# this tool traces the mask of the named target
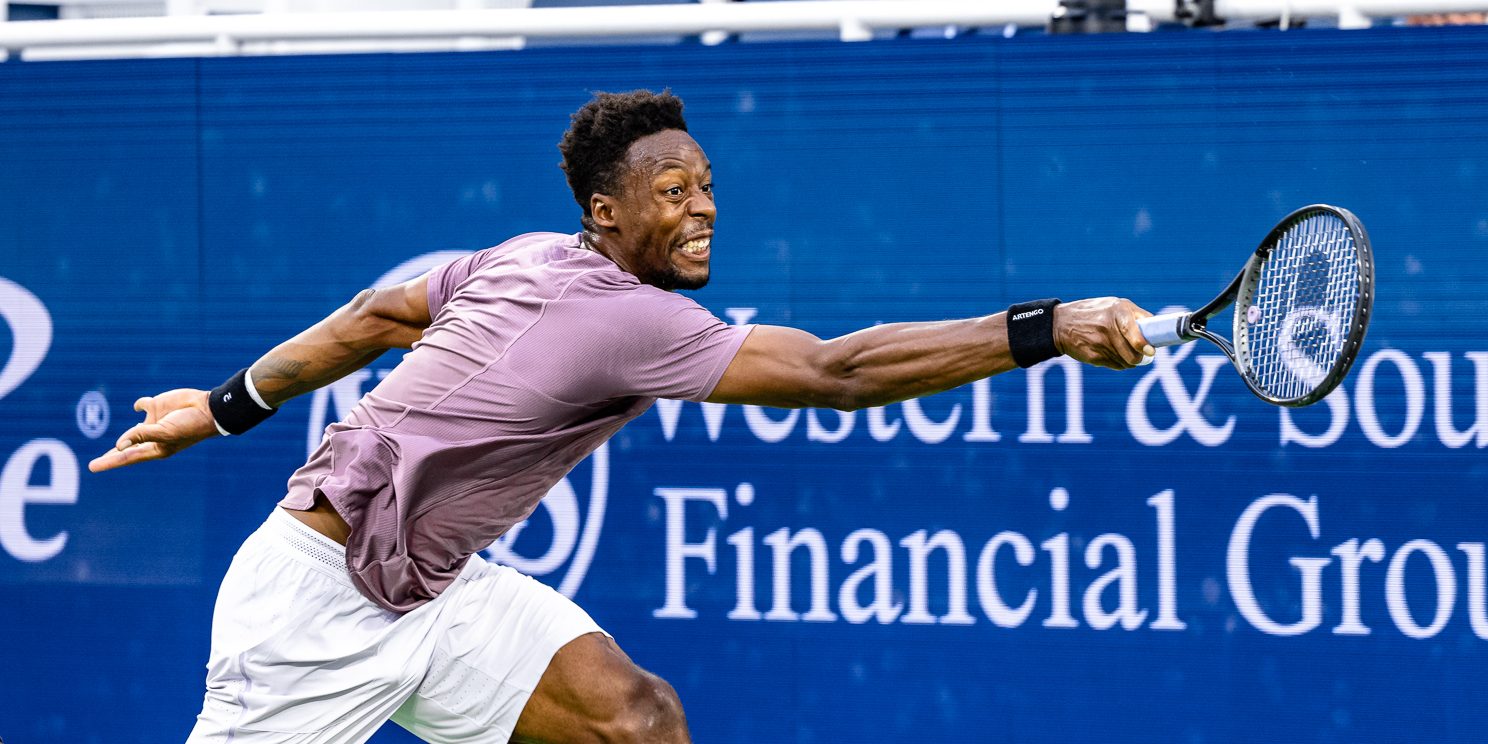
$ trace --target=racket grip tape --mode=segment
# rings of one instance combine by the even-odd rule
[[[1175,312],[1147,317],[1138,321],[1139,329],[1148,343],[1155,347],[1165,347],[1185,343],[1194,339],[1182,335],[1182,329],[1191,313],[1185,312]]]

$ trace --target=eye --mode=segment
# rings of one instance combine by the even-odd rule
[[[703,185],[701,189],[705,194],[713,194],[713,184],[710,182]]]
[[[673,197],[681,197],[684,193],[683,189],[679,186],[672,186],[666,190],[666,194]]]

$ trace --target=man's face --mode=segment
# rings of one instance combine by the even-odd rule
[[[645,283],[668,290],[702,288],[708,281],[713,225],[716,217],[710,163],[691,135],[679,130],[665,130],[634,141],[627,152],[618,195],[612,197],[611,215],[618,239],[611,258]]]

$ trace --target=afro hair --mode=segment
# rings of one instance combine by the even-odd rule
[[[683,101],[666,90],[658,94],[645,89],[626,93],[597,92],[591,100],[571,116],[571,124],[558,146],[563,158],[560,166],[564,171],[576,202],[582,207],[587,225],[590,196],[596,193],[614,194],[619,184],[622,164],[631,144],[648,135],[667,130],[688,131],[682,112]]]

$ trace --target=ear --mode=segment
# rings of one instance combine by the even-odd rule
[[[617,208],[616,200],[612,196],[596,193],[591,196],[589,207],[591,218],[596,225],[602,228],[614,228],[617,224],[616,214]]]

